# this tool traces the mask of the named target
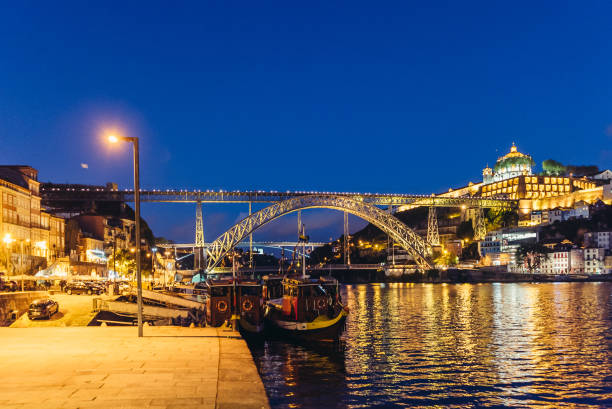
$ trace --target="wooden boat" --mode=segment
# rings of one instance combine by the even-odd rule
[[[206,322],[208,326],[218,327],[229,323],[232,317],[232,308],[234,300],[234,284],[232,279],[220,279],[216,280],[206,280]]]
[[[268,299],[266,306],[266,324],[271,330],[284,335],[300,339],[323,341],[333,341],[338,339],[344,327],[348,311],[341,303],[338,288],[338,281],[330,277],[320,279],[311,279],[305,276],[299,277],[287,277],[282,280],[283,293],[281,299]]]
[[[240,329],[252,334],[258,334],[263,332],[264,326],[264,307],[262,290],[262,286],[259,281],[252,279],[238,279],[235,286],[236,298],[236,305],[235,312],[239,315],[238,322]]]
[[[262,286],[257,280],[243,279],[225,278],[227,279],[207,280],[206,285],[207,298],[206,303],[206,317],[207,325],[215,327],[223,325],[230,325],[235,320],[240,329],[249,333],[262,333],[264,326],[264,314],[262,292]]]

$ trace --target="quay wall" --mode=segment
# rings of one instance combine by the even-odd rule
[[[26,312],[31,302],[39,298],[49,297],[49,293],[46,291],[29,291],[27,292],[8,292],[0,293],[0,326],[7,326],[11,323],[10,316],[11,311],[18,311],[17,316],[18,317]]]

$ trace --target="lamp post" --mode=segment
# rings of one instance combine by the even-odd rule
[[[141,250],[140,235],[140,213],[139,160],[139,139],[136,137],[127,137],[111,135],[108,138],[109,142],[114,143],[118,142],[120,140],[130,142],[133,144],[133,156],[134,178],[135,221],[136,261],[137,289],[138,330],[138,337],[143,337],[143,315],[142,292],[141,262],[140,255]]]
[[[151,249],[152,253],[152,279],[155,280],[155,269],[156,255],[157,249],[158,248],[154,247]]]

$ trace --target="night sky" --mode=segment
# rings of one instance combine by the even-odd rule
[[[129,147],[109,149],[101,137],[109,130],[141,138],[142,188],[305,190],[422,193],[438,192],[480,180],[482,168],[507,152],[512,142],[539,164],[548,157],[570,164],[595,164],[608,169],[612,164],[612,2],[366,2],[244,2],[87,2],[18,2],[0,4],[0,164],[28,164],[40,170],[40,181],[103,184],[111,180],[126,188],[133,182]],[[145,204],[142,211],[155,233],[180,241],[193,241],[195,205]],[[245,214],[246,205],[204,206],[207,242]],[[320,211],[304,215],[311,238],[325,240],[342,232],[341,213]],[[295,219],[287,218],[256,234],[256,239],[295,239]],[[352,218],[353,231],[362,225]]]

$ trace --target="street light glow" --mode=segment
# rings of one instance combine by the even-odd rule
[[[117,136],[111,134],[111,135],[108,136],[108,141],[111,143],[117,143],[118,141],[118,140]]]
[[[7,245],[8,245],[14,241],[12,238],[10,233],[6,233],[3,239],[3,242]]]

